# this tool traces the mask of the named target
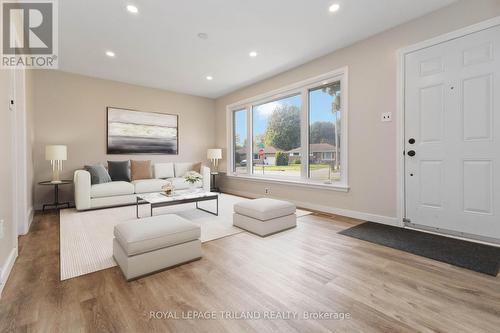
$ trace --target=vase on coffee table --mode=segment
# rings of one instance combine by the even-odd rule
[[[202,180],[202,176],[197,172],[193,171],[189,171],[184,177],[185,180],[188,184],[189,182],[189,191],[193,193],[196,188],[196,184]]]

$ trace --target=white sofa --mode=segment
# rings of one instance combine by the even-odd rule
[[[162,174],[153,164],[153,179],[136,180],[131,182],[121,181],[114,181],[106,183],[92,185],[90,173],[85,170],[76,170],[74,174],[74,189],[75,205],[77,210],[85,210],[116,206],[132,204],[136,203],[136,194],[161,192],[161,187],[169,181],[173,183],[176,190],[181,190],[190,188],[190,184],[186,182],[183,177],[188,170],[195,164],[193,163],[162,163]],[[202,165],[201,172],[204,181],[195,185],[196,186],[202,188],[206,191],[210,191],[210,168]],[[172,164],[166,169],[172,171],[165,172],[165,165]]]

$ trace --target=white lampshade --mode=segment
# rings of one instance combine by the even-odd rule
[[[67,147],[64,145],[47,145],[45,148],[45,159],[49,161],[57,161],[55,160],[63,161],[67,160]]]
[[[214,149],[208,149],[207,154],[207,158],[211,160],[223,159],[222,158],[222,149],[216,148]]]

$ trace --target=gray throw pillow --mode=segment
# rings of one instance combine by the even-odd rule
[[[90,173],[91,177],[91,185],[104,183],[111,182],[111,178],[108,172],[103,165],[87,165],[83,168]]]
[[[128,161],[108,161],[108,171],[112,181],[124,181],[129,182],[131,181],[130,168],[130,162]]]

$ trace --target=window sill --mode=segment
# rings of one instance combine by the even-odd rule
[[[226,178],[227,177],[235,179],[239,179],[249,181],[255,181],[260,182],[281,184],[286,185],[290,185],[302,187],[312,188],[323,189],[342,192],[349,192],[350,187],[346,185],[336,184],[327,184],[318,182],[301,180],[281,179],[272,178],[255,176],[248,175],[244,175],[226,174]]]

